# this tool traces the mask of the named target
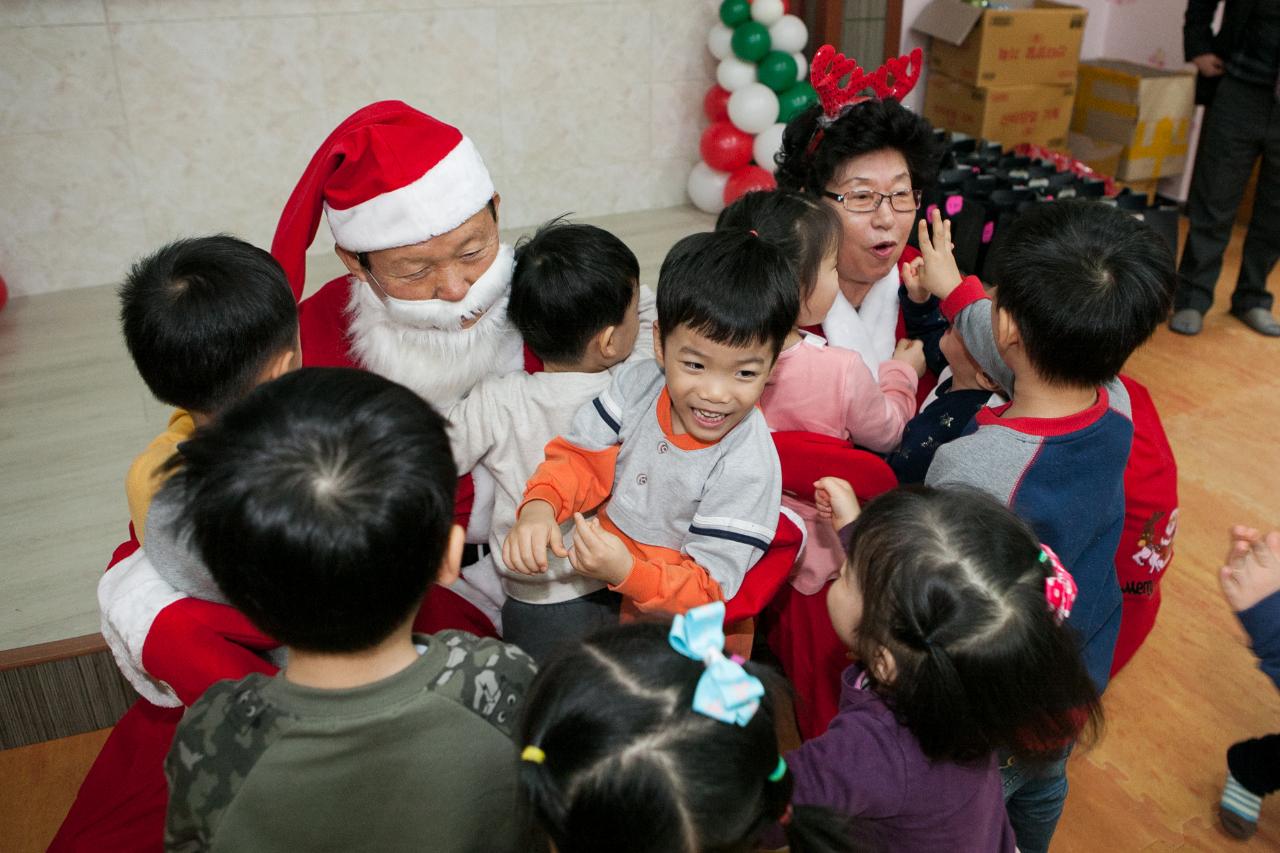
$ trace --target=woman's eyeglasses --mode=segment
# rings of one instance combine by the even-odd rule
[[[913,212],[919,208],[921,197],[921,190],[902,190],[891,193],[883,193],[867,190],[859,190],[838,194],[823,190],[823,196],[837,201],[850,213],[863,213],[876,211],[882,202],[888,200],[892,211],[904,213]]]

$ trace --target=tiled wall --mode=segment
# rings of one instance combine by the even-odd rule
[[[134,257],[176,236],[226,230],[268,247],[280,209],[315,148],[341,119],[369,101],[395,97],[458,125],[477,142],[503,197],[503,226],[526,226],[558,213],[601,214],[681,204],[688,170],[697,157],[702,98],[715,69],[704,44],[718,5],[714,0],[648,0],[644,2],[489,0],[0,0],[0,271],[15,296],[117,281]],[[332,251],[324,227],[312,251]]]

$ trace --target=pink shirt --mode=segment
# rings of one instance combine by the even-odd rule
[[[879,380],[875,378],[857,352],[828,345],[821,336],[805,334],[804,339],[781,352],[759,404],[769,427],[776,431],[802,430],[845,439],[861,447],[878,452],[889,452],[898,446],[906,423],[915,413],[918,378],[914,370],[900,361],[887,361],[879,365]],[[784,494],[782,502],[804,518],[809,535],[803,559],[790,581],[801,593],[814,594],[837,573],[843,559],[843,549],[828,522],[819,522],[813,505]],[[814,480],[823,475],[815,472]]]

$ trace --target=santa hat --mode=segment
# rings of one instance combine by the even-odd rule
[[[398,101],[381,101],[362,108],[340,124],[317,150],[286,204],[278,224],[271,251],[284,269],[296,298],[301,298],[305,282],[305,252],[313,242],[323,210],[338,246],[357,253],[417,244],[456,228],[488,204],[494,193],[493,182],[474,144],[457,129]]]

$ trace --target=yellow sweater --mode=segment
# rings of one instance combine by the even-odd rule
[[[151,501],[166,478],[156,470],[173,454],[177,445],[191,437],[195,429],[194,421],[187,411],[178,408],[171,415],[166,431],[158,436],[135,458],[126,475],[125,488],[131,520],[139,543],[144,542],[144,528]]]

